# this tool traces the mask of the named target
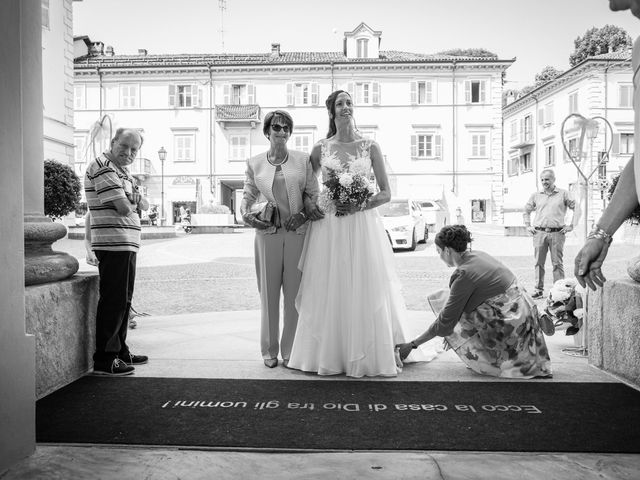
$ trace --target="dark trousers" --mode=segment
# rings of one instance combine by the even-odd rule
[[[134,288],[136,265],[136,253],[128,251],[112,251],[96,250],[95,253],[98,260],[98,266],[100,282],[96,321],[96,348],[93,358],[95,362],[110,362],[117,357],[122,357],[130,352],[126,343],[128,327],[128,322]]]

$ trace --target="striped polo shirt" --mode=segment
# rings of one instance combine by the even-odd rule
[[[126,200],[126,192],[130,193],[135,187],[135,181],[128,171],[126,167],[117,167],[104,153],[88,165],[84,181],[84,186],[88,208],[91,214],[91,242],[93,250],[120,251],[129,251],[138,252],[140,244],[141,230],[140,218],[135,212],[127,216],[123,216],[117,212],[112,200],[121,198]]]

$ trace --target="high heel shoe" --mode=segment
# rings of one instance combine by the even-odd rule
[[[278,364],[278,359],[276,358],[273,358],[269,359],[264,359],[264,365],[269,368],[275,368]]]

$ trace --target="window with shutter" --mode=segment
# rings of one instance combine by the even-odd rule
[[[86,100],[85,95],[86,91],[85,89],[85,85],[74,85],[74,109],[86,109]]]
[[[410,102],[413,106],[414,105],[418,104],[418,82],[414,81],[410,82]]]
[[[633,105],[633,86],[624,84],[619,86],[619,107],[626,108],[631,108]]]
[[[372,102],[375,106],[380,104],[380,86],[379,82],[373,82],[372,85],[372,91],[373,89],[372,96]]]
[[[255,86],[252,84],[248,84],[247,87],[247,104],[255,104]]]
[[[417,149],[417,135],[411,135],[411,156],[412,158],[416,158],[418,156]]]
[[[249,140],[247,135],[229,135],[229,161],[245,161],[249,156],[248,146],[249,144]]]
[[[578,111],[578,92],[574,92],[569,95],[569,113],[577,113]]]
[[[310,85],[312,86],[311,95],[311,104],[314,105],[318,105],[319,103],[319,87],[318,83],[314,82]]]
[[[619,143],[619,154],[634,154],[634,133],[621,133]]]
[[[230,104],[231,102],[231,92],[230,94],[231,89],[231,85],[227,84],[226,83],[223,87],[223,103],[226,104]]]
[[[294,84],[289,82],[286,85],[287,106],[293,106],[294,104]]]
[[[176,134],[174,137],[174,156],[173,158],[174,162],[195,162],[195,134]]]
[[[485,90],[485,81],[465,81],[465,103],[485,103],[486,99]]]

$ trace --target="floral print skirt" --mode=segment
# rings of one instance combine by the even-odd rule
[[[480,374],[508,378],[552,377],[551,363],[543,332],[539,324],[539,317],[536,305],[528,294],[514,282],[505,293],[492,297],[481,304],[472,312],[463,314],[451,335],[445,337],[446,342],[469,368]]]

